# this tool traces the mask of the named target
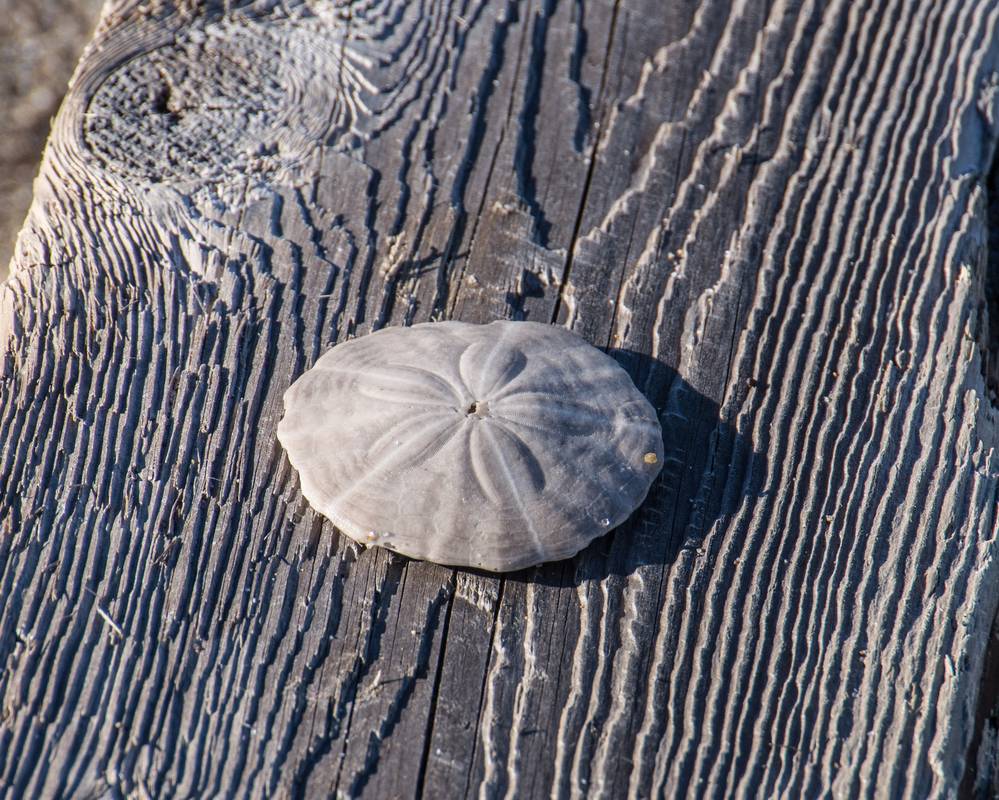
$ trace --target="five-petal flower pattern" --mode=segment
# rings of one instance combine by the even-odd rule
[[[447,322],[388,329],[338,346],[325,355],[288,390],[278,434],[301,478],[303,491],[310,503],[356,541],[385,546],[410,556],[450,564],[504,571],[569,556],[626,519],[644,498],[662,463],[662,436],[656,413],[615,360],[563,328],[525,322],[498,321],[487,325]]]

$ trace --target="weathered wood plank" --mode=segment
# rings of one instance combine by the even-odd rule
[[[0,291],[0,780],[12,796],[661,796],[953,795],[964,775],[986,642],[997,604],[995,415],[982,377],[986,251],[984,183],[995,143],[998,5],[990,0],[736,3],[572,0],[312,2],[116,4],[106,17],[59,116],[10,283]],[[448,569],[350,545],[306,505],[274,436],[284,388],[334,342],[381,326],[449,316],[476,321],[502,316],[558,321],[616,353],[663,415],[668,463],[635,520],[572,560],[502,577]]]

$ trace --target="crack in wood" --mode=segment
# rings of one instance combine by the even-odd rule
[[[661,2],[406,0],[148,4],[122,0],[106,16],[57,121],[9,282],[0,289],[0,745],[0,782],[16,796],[276,796],[340,791],[375,796],[677,794],[694,785],[703,796],[952,795],[963,776],[996,583],[994,418],[978,363],[981,286],[973,267],[983,239],[979,187],[986,152],[980,90],[999,57],[996,4],[878,0],[863,14],[847,1],[757,4]],[[295,476],[273,439],[284,389],[334,343],[382,326],[444,317],[557,319],[615,354],[660,411],[666,436],[664,472],[633,522],[572,560],[498,579],[355,549],[303,504]],[[302,55],[313,35],[327,42],[318,55]]]

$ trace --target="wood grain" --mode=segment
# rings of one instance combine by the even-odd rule
[[[999,123],[999,4],[986,0],[791,1],[403,0],[190,3],[120,1],[109,9],[61,110],[0,310],[0,777],[8,797],[653,797],[953,796],[965,775],[988,634],[998,602],[996,417],[985,384],[987,221],[984,185]],[[442,318],[555,320],[616,354],[663,416],[667,466],[634,520],[572,560],[497,578],[357,549],[307,506],[274,434],[284,389],[334,343],[383,326]]]

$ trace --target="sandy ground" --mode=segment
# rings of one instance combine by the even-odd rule
[[[96,23],[103,0],[0,0],[0,106],[4,110],[0,115],[0,280],[5,278],[15,239],[27,211],[32,195],[32,184],[50,127],[50,122],[58,107],[73,69]]]

